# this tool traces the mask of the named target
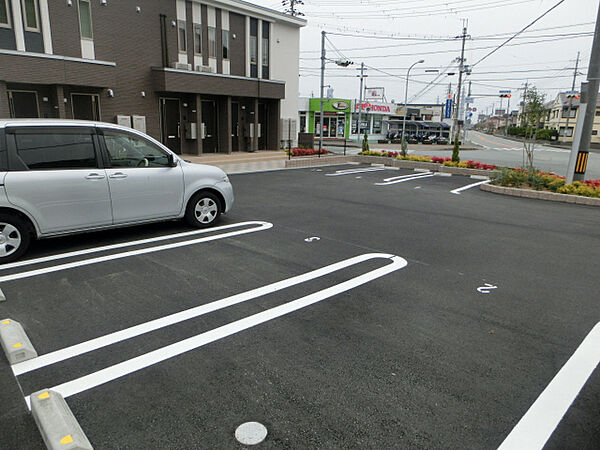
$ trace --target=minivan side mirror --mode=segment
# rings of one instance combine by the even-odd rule
[[[168,161],[168,166],[171,167],[175,167],[177,166],[177,162],[176,162],[174,157],[172,153],[168,153],[167,157]]]

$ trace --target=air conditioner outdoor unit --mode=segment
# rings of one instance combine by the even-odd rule
[[[192,69],[192,68],[191,64],[186,63],[174,62],[171,65],[172,68],[180,70],[186,70],[191,71]]]
[[[197,65],[196,67],[196,71],[201,72],[213,73],[213,68],[210,66],[201,65]]]

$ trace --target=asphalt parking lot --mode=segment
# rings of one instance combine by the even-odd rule
[[[194,234],[183,223],[168,223],[41,241],[28,254],[31,264],[0,268],[0,286],[8,301],[0,303],[0,318],[9,317],[22,323],[40,358],[15,375],[4,357],[0,361],[0,447],[16,449],[44,448],[24,398],[44,388],[59,388],[94,448],[241,448],[233,435],[237,425],[254,420],[268,427],[267,439],[257,448],[498,448],[537,399],[562,395],[563,385],[546,395],[545,389],[600,320],[596,264],[600,259],[600,211],[593,207],[500,196],[471,188],[452,195],[451,191],[480,181],[463,177],[419,176],[408,170],[359,170],[367,166],[352,165],[231,175],[237,203],[216,229]],[[531,435],[551,429],[546,448],[600,448],[600,373],[595,369],[554,430],[543,416],[531,418]]]

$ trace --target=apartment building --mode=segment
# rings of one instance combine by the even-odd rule
[[[120,123],[148,133],[179,154],[194,154],[280,148],[280,118],[297,119],[298,99],[299,33],[307,21],[239,0],[0,0],[0,117],[72,118]]]
[[[575,132],[579,113],[580,99],[578,95],[563,93],[559,93],[554,101],[548,102],[545,106],[547,110],[547,116],[544,122],[544,128],[557,130],[559,134],[559,141],[572,142]],[[600,94],[597,98],[591,142],[595,144],[600,144]]]

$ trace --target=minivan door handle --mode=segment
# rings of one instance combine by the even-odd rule
[[[105,177],[104,175],[97,173],[90,173],[84,178],[91,180],[95,180],[104,179]]]
[[[122,172],[116,172],[109,175],[109,178],[126,178],[127,176],[128,175]]]

